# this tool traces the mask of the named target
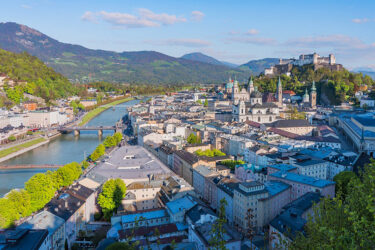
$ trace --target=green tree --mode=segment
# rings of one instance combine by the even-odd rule
[[[227,204],[227,202],[224,198],[220,200],[220,206],[218,212],[218,214],[219,218],[213,223],[211,231],[211,235],[212,235],[211,239],[209,243],[210,245],[210,249],[224,250],[227,249],[226,246],[225,234],[226,232],[224,226],[227,222],[225,214],[225,207]]]
[[[85,169],[91,165],[85,160],[81,162],[81,165],[83,169]]]
[[[203,107],[208,107],[208,100],[206,98],[205,101],[203,105],[205,106]]]
[[[31,211],[35,211],[42,208],[47,203],[52,199],[55,193],[56,189],[54,189],[54,185],[50,176],[46,174],[38,173],[31,177],[25,184],[25,190],[30,194],[31,210]]]
[[[223,160],[225,161],[221,161],[220,164],[221,164],[228,167],[229,168],[233,171],[235,170],[235,166],[238,165],[245,164],[245,162],[241,160]]]
[[[8,137],[8,140],[11,142],[16,141],[16,137],[13,135],[12,135]]]
[[[24,189],[18,190],[14,190],[13,188],[6,196],[6,198],[11,205],[14,211],[16,220],[20,219],[22,217],[28,216],[31,212],[30,194],[26,191]]]
[[[335,189],[336,193],[336,196],[338,196],[344,200],[348,193],[349,187],[349,183],[354,179],[358,178],[356,174],[354,172],[350,171],[343,171],[335,176],[333,179],[336,183]]]
[[[113,243],[106,248],[106,250],[135,250],[136,248],[128,243],[126,242],[117,242]]]
[[[121,132],[117,132],[112,136],[115,138],[116,144],[117,145],[120,143],[123,138],[123,136]]]
[[[117,145],[116,142],[116,138],[115,140],[114,136],[107,136],[104,141],[103,144],[106,147],[104,148],[108,148],[113,147]]]
[[[201,139],[197,136],[194,134],[192,133],[188,136],[187,141],[189,144],[199,144],[201,143]]]
[[[291,249],[372,249],[375,245],[375,163],[371,163],[370,166],[364,167],[364,172],[360,174],[360,178],[352,178],[347,186],[347,194],[344,201],[341,196],[332,199],[324,198],[314,209],[314,217],[310,217],[306,225],[306,235],[300,234],[296,238],[291,244]]]
[[[126,191],[126,187],[124,182],[120,179],[111,179],[104,183],[102,190],[98,198],[98,203],[103,211],[104,217],[108,220],[117,209],[121,203],[122,199],[125,197]]]

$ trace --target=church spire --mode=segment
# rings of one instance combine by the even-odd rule
[[[280,75],[278,79],[277,90],[276,94],[277,100],[277,102],[279,106],[282,106],[282,85]]]
[[[316,92],[316,90],[315,81],[313,81],[312,85],[311,92]]]

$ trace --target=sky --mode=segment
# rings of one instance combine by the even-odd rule
[[[37,0],[0,0],[0,22],[15,22],[26,25],[62,42],[77,44],[90,48],[122,52],[127,51],[154,50],[177,58],[187,53],[201,52],[220,60],[238,64],[242,64],[251,60],[269,57],[280,58],[296,58],[302,53],[307,54],[315,52],[323,56],[333,53],[339,63],[350,69],[361,67],[375,68],[375,1],[354,0],[302,0],[297,1],[285,0],[281,1],[237,0],[228,1],[224,0],[177,0],[173,1],[159,0]]]

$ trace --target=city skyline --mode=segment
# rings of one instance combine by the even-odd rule
[[[300,54],[316,52],[323,55],[334,52],[338,62],[351,69],[359,67],[368,67],[375,70],[375,35],[370,32],[375,24],[375,17],[371,12],[375,4],[368,1],[361,1],[360,5],[345,1],[339,5],[333,1],[317,1],[313,3],[302,3],[294,1],[259,3],[251,3],[239,1],[208,1],[201,3],[197,1],[181,2],[160,1],[156,3],[152,1],[108,1],[104,3],[97,1],[70,1],[58,2],[41,0],[37,1],[16,1],[3,3],[0,22],[17,22],[38,30],[59,41],[81,45],[90,48],[117,51],[155,50],[178,58],[186,53],[201,52],[220,60],[240,64],[246,63],[250,60],[268,57],[279,57],[283,58],[296,57]]]

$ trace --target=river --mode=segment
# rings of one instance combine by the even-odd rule
[[[49,143],[4,162],[0,163],[0,165],[8,165],[41,164],[54,164],[63,165],[75,161],[79,162],[83,160],[85,156],[88,156],[107,135],[111,135],[114,131],[104,131],[103,135],[100,139],[96,131],[82,131],[80,136],[76,137],[71,133],[62,135],[50,141]],[[45,172],[51,169],[14,169],[10,170],[0,170],[0,197],[2,196],[14,188],[22,188],[28,179],[35,174]],[[103,112],[89,122],[86,126],[104,126],[113,125],[127,113],[126,108],[140,102],[137,100],[133,100],[128,102],[120,104]]]

